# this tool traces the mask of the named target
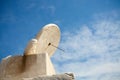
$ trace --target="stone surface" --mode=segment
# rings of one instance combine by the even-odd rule
[[[66,73],[68,74],[64,73],[66,74],[60,74],[49,76],[39,76],[27,78],[26,77],[22,78],[14,78],[16,77],[12,78],[0,78],[0,80],[74,80],[74,75],[71,73]]]
[[[74,80],[74,78],[73,74],[58,74],[60,75],[47,76],[43,76],[32,78],[24,78],[21,80]]]

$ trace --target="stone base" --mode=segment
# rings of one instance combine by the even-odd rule
[[[35,77],[39,75],[54,75],[55,73],[55,71],[50,59],[47,53],[45,55],[45,53],[43,54],[36,54],[32,55],[18,56],[10,57],[6,59],[3,60],[0,64],[0,80],[2,79],[4,80],[4,79],[6,80],[10,80],[10,78],[26,78]]]

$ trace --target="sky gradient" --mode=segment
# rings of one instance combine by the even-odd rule
[[[57,73],[72,72],[76,75],[75,76],[76,80],[120,80],[120,26],[120,1],[118,0],[54,0],[4,0],[0,0],[0,60],[5,57],[9,55],[18,55],[16,54],[22,55],[27,44],[29,40],[30,40],[35,37],[35,36],[40,30],[43,26],[50,23],[54,23],[56,24],[60,27],[61,33],[61,41],[59,47],[65,50],[65,54],[59,50],[56,51],[56,52],[52,58],[52,60],[55,66]]]

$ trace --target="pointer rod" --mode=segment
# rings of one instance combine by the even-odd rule
[[[50,45],[64,52],[66,52],[64,50],[50,43],[47,45],[50,46]]]

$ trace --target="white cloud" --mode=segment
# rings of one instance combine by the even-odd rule
[[[119,73],[120,75],[120,68],[119,70],[120,62],[120,21],[118,20],[111,20],[113,19],[108,20],[104,19],[102,20],[103,19],[92,22],[92,24],[88,26],[81,26],[79,30],[74,31],[74,33],[72,33],[66,32],[62,33],[62,40],[59,47],[63,48],[65,51],[65,53],[60,52],[62,51],[57,50],[57,52],[52,58],[53,61],[58,72],[74,72],[76,76],[78,76],[82,78],[86,78],[83,80],[87,80],[89,76],[89,80],[97,80],[102,77],[104,77],[100,75],[112,73]],[[101,80],[105,80],[105,79],[99,79]],[[106,80],[109,80],[107,78]],[[117,78],[116,80],[118,80]]]
[[[98,79],[100,80],[120,80],[120,73],[109,73],[111,74],[107,74],[101,75],[103,76]]]

